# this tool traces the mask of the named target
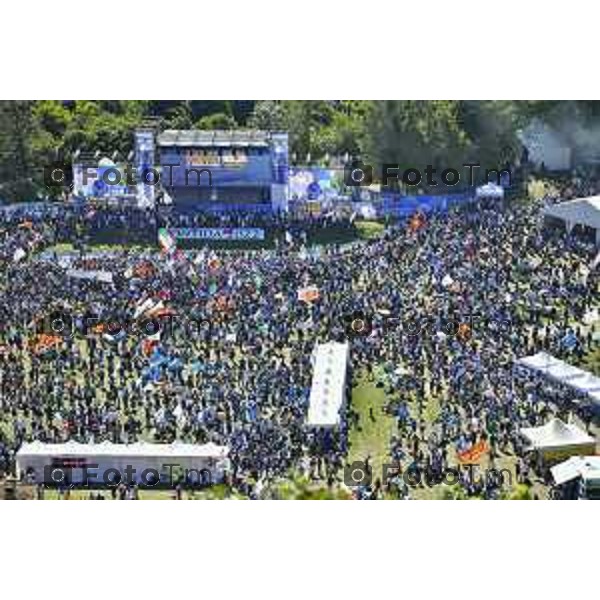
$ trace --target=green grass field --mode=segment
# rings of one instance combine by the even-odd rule
[[[355,225],[360,239],[373,239],[379,237],[383,233],[385,228],[384,224],[378,221],[368,221],[357,221]]]
[[[600,347],[592,351],[587,353],[583,358],[581,367],[590,371],[596,375],[600,377]]]
[[[377,387],[376,381],[386,381],[382,370],[375,369],[375,381],[371,382],[362,377],[357,380],[352,395],[352,409],[359,416],[349,430],[349,448],[347,460],[348,464],[358,461],[364,462],[368,456],[372,469],[373,482],[382,477],[384,464],[391,462],[391,438],[397,431],[396,419],[383,410],[394,398],[386,393],[385,387]],[[513,485],[505,490],[505,496],[516,499],[525,499],[535,494],[539,497],[545,497],[545,491],[540,481],[535,481],[532,489],[516,485],[515,465],[517,458],[513,455],[499,455],[494,467],[507,470],[511,473]],[[428,393],[420,409],[415,399],[408,399],[410,414],[419,421],[420,414],[425,424],[425,430],[428,434],[439,416],[444,398]],[[410,497],[414,499],[467,499],[459,487],[443,485],[428,486],[424,485],[410,489]],[[481,470],[490,467],[489,457],[485,456],[480,463]],[[457,464],[456,456],[451,452],[451,464]]]
[[[369,457],[373,470],[373,479],[380,477],[382,473],[382,466],[390,461],[390,440],[396,428],[395,419],[383,411],[389,400],[383,388],[379,388],[372,382],[361,380],[353,390],[352,399],[352,408],[358,415],[357,423],[349,431],[349,442],[348,463],[359,461],[364,461]]]

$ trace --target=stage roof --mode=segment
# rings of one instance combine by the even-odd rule
[[[162,147],[179,146],[200,147],[204,146],[209,147],[228,147],[232,146],[243,147],[269,147],[272,136],[271,132],[256,130],[233,130],[229,131],[195,130],[167,130],[158,135],[158,145]]]

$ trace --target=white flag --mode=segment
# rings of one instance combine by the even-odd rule
[[[13,256],[13,262],[17,263],[21,261],[26,256],[26,252],[21,248],[17,248],[14,253]]]

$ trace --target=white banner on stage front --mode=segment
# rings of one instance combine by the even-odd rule
[[[95,270],[91,270],[69,269],[67,271],[67,275],[74,278],[89,280],[93,280],[105,283],[113,283],[113,275],[110,271]]]
[[[169,228],[169,232],[177,239],[208,240],[244,241],[251,240],[264,240],[265,236],[265,231],[261,228]]]

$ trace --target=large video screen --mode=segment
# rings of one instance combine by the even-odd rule
[[[232,186],[269,186],[273,181],[273,174],[270,151],[266,148],[245,150],[230,148],[225,149],[209,148],[169,148],[160,150],[160,160],[163,185],[176,187],[196,185],[199,181],[201,185],[206,185],[210,177],[213,187]],[[186,170],[188,177],[186,182]],[[166,165],[177,165],[171,167]]]
[[[289,191],[290,199],[295,200],[312,200],[314,201],[325,200],[339,195],[343,171],[334,169],[303,167],[295,167],[290,169],[289,182]]]

